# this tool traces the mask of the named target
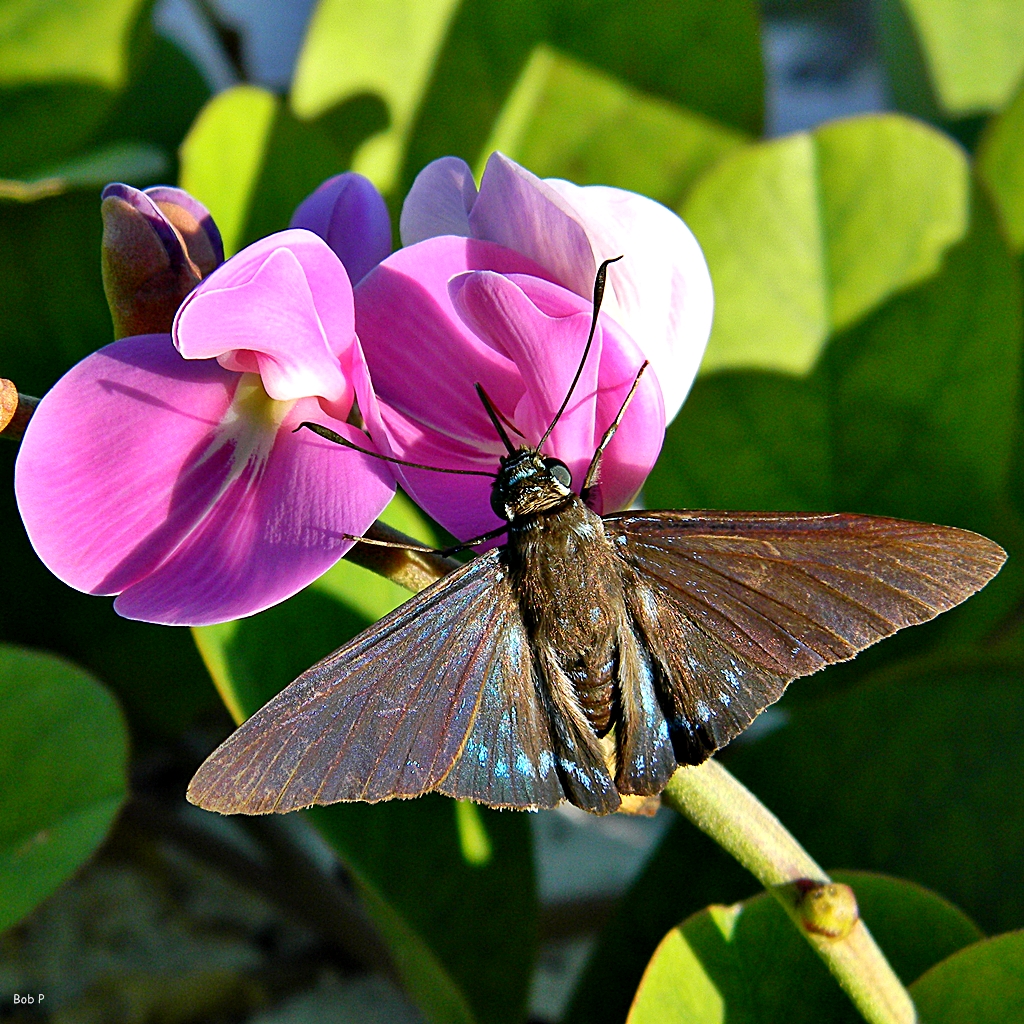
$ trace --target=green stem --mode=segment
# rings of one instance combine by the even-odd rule
[[[869,1024],[912,1024],[918,1019],[911,999],[861,920],[856,920],[847,934],[835,939],[811,932],[799,908],[806,883],[827,884],[831,880],[779,821],[747,788],[713,759],[699,766],[678,768],[661,796],[664,803],[691,821],[751,872],[777,899]]]

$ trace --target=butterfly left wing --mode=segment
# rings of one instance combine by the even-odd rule
[[[552,758],[550,728],[536,690],[528,639],[499,549],[466,564],[403,605],[307,671],[237,729],[203,764],[189,786],[188,799],[200,806],[225,813],[265,813],[348,800],[376,801],[397,797],[413,797],[433,789],[503,807],[552,807],[564,798]]]
[[[605,532],[622,561],[626,596],[631,616],[655,659],[658,691],[679,763],[699,763],[743,730],[763,708],[778,699],[791,679],[854,656],[857,652],[904,627],[923,622],[965,600],[995,576],[1007,556],[997,544],[969,531],[872,516],[663,511],[627,513],[604,517]]]

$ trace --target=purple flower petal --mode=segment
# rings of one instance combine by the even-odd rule
[[[249,615],[290,597],[330,568],[355,542],[344,535],[364,533],[394,494],[394,479],[383,462],[328,442],[309,431],[291,433],[301,420],[317,421],[364,447],[369,441],[360,430],[326,415],[312,398],[297,402],[277,430],[265,462],[252,458],[237,475],[215,473],[222,488],[217,500],[165,562],[119,596],[114,607],[123,616],[173,624],[201,625]]]
[[[520,255],[490,244],[445,235],[392,254],[356,288],[356,327],[378,396],[389,408],[448,437],[456,446],[451,459],[441,464],[458,468],[467,448],[496,455],[504,451],[475,392],[474,384],[479,381],[503,408],[512,411],[524,392],[508,354],[481,339],[459,319],[448,291],[449,279],[468,270],[485,269],[545,276],[545,272]],[[413,446],[403,458],[423,462]]]
[[[288,432],[303,419],[317,420],[365,446],[369,440],[354,428],[328,417],[314,398],[294,403],[270,402],[257,381],[225,370],[213,360],[183,360],[165,335],[128,338],[104,348],[73,368],[41,401],[22,443],[14,477],[18,502],[31,542],[49,569],[74,588],[97,594],[123,593],[115,607],[126,616],[173,624],[202,624],[253,613],[280,600],[312,581],[351,545],[342,534],[362,532],[389,501],[395,483],[381,461],[335,446],[312,434]]]
[[[353,395],[350,373],[351,350],[355,342],[351,288],[342,264],[322,240],[305,230],[290,230],[263,239],[232,258],[190,294],[175,317],[174,338],[181,355],[191,359],[217,358],[228,370],[259,372],[270,397],[285,401],[318,394],[334,403],[337,414],[346,415]]]
[[[189,236],[195,233],[191,228],[195,224],[195,231],[200,232],[209,251],[207,258],[203,258],[193,251],[194,245],[188,245],[190,255],[200,266],[205,276],[224,261],[224,250],[222,238],[218,228],[207,208],[183,189],[167,186],[154,186],[144,190],[146,194],[189,241]],[[177,214],[177,210],[183,211],[184,217]]]
[[[162,243],[169,259],[171,268],[176,270],[185,262],[186,256],[182,241],[169,220],[157,204],[154,198],[143,191],[122,183],[110,183],[101,192],[101,202],[112,198],[122,201],[143,215]]]
[[[645,197],[619,189],[598,186],[580,187],[555,179],[542,180],[498,152],[489,158],[477,197],[472,190],[469,167],[452,156],[436,161],[423,171],[407,197],[402,216],[402,238],[408,244],[444,230],[498,243],[525,255],[548,271],[556,282],[589,300],[599,262],[621,255],[625,257],[609,270],[604,309],[640,343],[655,369],[664,392],[668,419],[674,418],[692,383],[710,332],[713,298],[710,277],[698,243],[675,213]],[[463,223],[461,208],[468,211]]]
[[[400,234],[406,247],[433,237],[445,235],[471,236],[469,214],[477,198],[477,191],[471,170],[464,160],[454,157],[443,157],[427,165],[417,176],[404,202],[400,222]]]
[[[537,443],[550,424],[576,373],[591,321],[591,303],[547,280],[543,271],[503,247],[446,236],[403,249],[384,262],[356,290],[357,327],[373,376],[377,399],[366,422],[379,447],[397,457],[432,466],[495,472],[504,449],[474,389],[481,382],[501,414],[513,421],[526,440],[513,434],[514,443]],[[579,487],[601,435],[615,416],[645,356],[612,319],[604,317],[574,396],[544,448],[567,463]],[[596,494],[598,506],[607,511],[629,504],[656,459],[664,431],[663,405],[656,377],[650,372],[643,380],[630,412],[608,453],[606,480]],[[501,524],[489,507],[491,482],[484,477],[454,476],[396,466],[395,473],[417,502],[456,536],[465,540]]]
[[[292,218],[290,227],[310,230],[326,241],[345,266],[351,281],[356,283],[391,253],[391,223],[386,204],[374,185],[366,178],[354,172],[346,172],[327,180],[299,205]]]
[[[696,375],[710,333],[713,310],[713,286],[700,246],[683,221],[672,211],[649,198],[623,190],[601,186],[580,187],[565,181],[551,180],[545,183],[570,204],[587,229],[595,253],[625,254],[609,271],[604,308],[636,339],[642,339],[644,351],[657,372],[664,392],[667,418],[672,420],[681,406]]]

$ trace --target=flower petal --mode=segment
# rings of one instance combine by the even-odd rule
[[[559,286],[522,275],[511,277],[487,271],[463,274],[449,285],[456,310],[477,335],[509,353],[525,385],[525,394],[514,409],[500,409],[524,433],[526,442],[535,446],[549,427],[568,392],[580,364],[592,317],[582,300]],[[602,343],[600,326],[568,407],[555,426],[544,450],[566,462],[575,479],[585,469],[594,451],[594,401]]]
[[[73,588],[97,594],[123,593],[114,606],[127,617],[172,624],[201,624],[250,614],[286,598],[326,570],[352,544],[343,534],[361,534],[385,506],[394,490],[394,479],[382,461],[332,444],[309,432],[290,433],[304,418],[321,422],[364,447],[370,442],[362,432],[328,416],[314,398],[292,403],[270,402],[257,380],[226,371],[213,360],[182,360],[167,335],[126,338],[97,352],[72,369],[41,401],[25,435],[16,467],[15,484],[20,509],[33,546],[50,569]],[[241,396],[248,386],[251,404],[272,414],[248,418]]]
[[[146,194],[176,229],[184,241],[188,254],[203,276],[208,275],[217,266],[224,262],[224,250],[221,235],[211,215],[204,205],[182,189],[166,186],[155,186],[144,190]],[[105,188],[104,198],[108,195]]]
[[[587,232],[573,209],[553,187],[496,151],[489,158],[481,184],[479,197],[469,217],[473,237],[489,240],[521,253],[549,271],[555,281],[584,298],[591,298],[598,261],[620,255],[618,251],[595,251]]]
[[[669,209],[642,195],[604,186],[580,186],[554,179],[545,182],[571,207],[587,231],[593,251],[603,259],[621,253],[625,257],[609,269],[603,307],[638,341],[655,369],[664,394],[668,422],[675,417],[696,375],[710,331],[713,311],[713,291],[709,272],[698,242],[681,219]]]
[[[201,450],[229,407],[238,377],[211,360],[186,362],[175,351],[167,334],[129,337],[99,350],[69,371],[42,400],[29,425],[19,451],[15,475],[16,495],[28,535],[37,553],[54,574],[74,588],[91,593],[113,593],[137,579],[167,554],[154,551],[149,564],[138,564],[113,584],[107,582],[141,541],[167,521],[175,502],[174,486],[185,465]]]
[[[400,220],[400,234],[405,247],[435,236],[454,235],[466,237],[471,234],[469,216],[477,197],[477,191],[471,170],[466,162],[456,157],[443,157],[432,162],[419,172],[404,202]]]
[[[293,215],[290,226],[310,230],[326,241],[344,265],[352,282],[357,282],[391,253],[391,222],[386,204],[374,185],[366,178],[356,172],[345,172],[327,180],[300,204]]]
[[[503,409],[513,410],[523,393],[523,384],[508,354],[481,339],[463,323],[453,307],[447,281],[466,270],[485,269],[546,276],[545,272],[520,255],[489,243],[443,235],[394,253],[360,283],[356,291],[356,326],[378,397],[392,410],[486,454],[504,452],[473,386],[479,381]],[[412,448],[398,457],[425,462]]]
[[[242,372],[259,371],[269,396],[282,401],[318,395],[347,408],[351,405],[352,385],[345,372],[355,338],[350,285],[343,266],[326,244],[310,232],[295,230],[269,237],[239,253],[192,292],[176,315],[174,327],[175,344],[185,358],[217,358],[226,368]]]
[[[330,568],[354,542],[344,535],[364,533],[394,495],[394,479],[382,461],[333,444],[308,431],[291,433],[301,420],[317,421],[364,447],[369,442],[364,434],[350,425],[328,417],[312,398],[296,403],[281,424],[264,464],[253,462],[234,477],[196,527],[157,569],[125,590],[114,604],[120,615],[170,624],[201,625],[249,615],[290,597]]]

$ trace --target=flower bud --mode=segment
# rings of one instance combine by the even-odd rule
[[[175,313],[186,295],[224,260],[220,234],[205,207],[181,189],[159,186],[142,191],[123,184],[110,184],[103,190],[101,212],[103,218],[102,265],[104,288],[114,324],[115,339],[140,334],[169,332]]]

